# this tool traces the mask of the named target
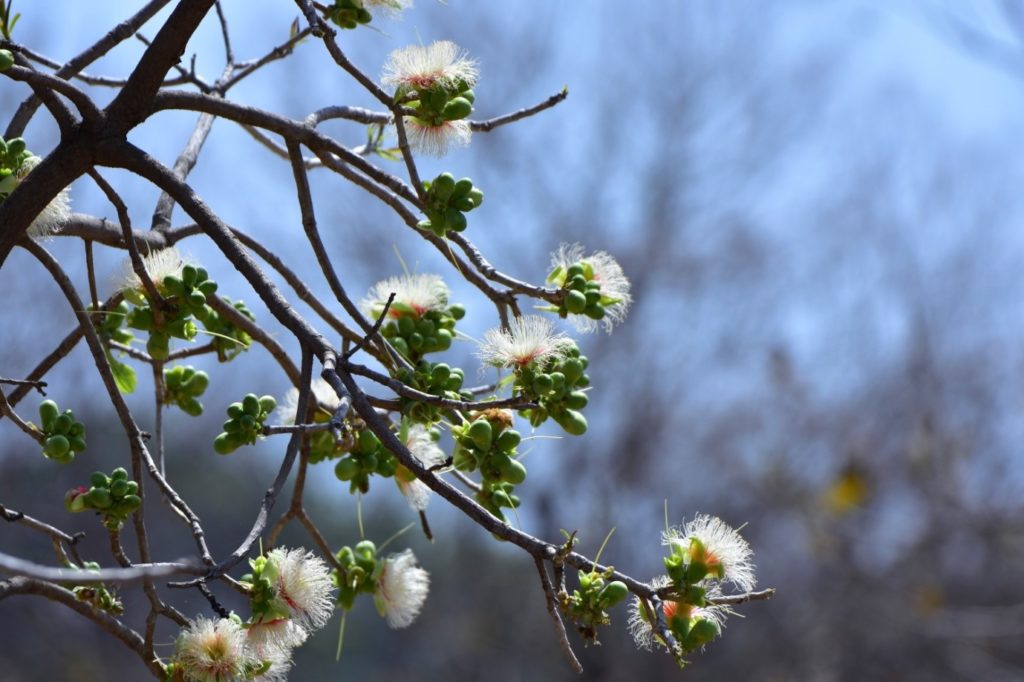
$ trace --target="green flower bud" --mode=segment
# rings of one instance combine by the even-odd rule
[[[76,436],[70,436],[69,434],[68,439],[71,451],[76,452],[80,452],[86,450],[86,443],[84,439],[80,437]]]
[[[473,188],[472,179],[464,177],[457,181],[453,190],[452,195],[453,199],[465,196],[467,196]]]
[[[93,488],[85,495],[87,505],[93,508],[100,509],[106,509],[110,507],[113,501],[109,490],[105,488]]]
[[[234,434],[226,433],[222,433],[216,437],[213,444],[216,452],[223,455],[229,454],[238,448],[239,444]]]
[[[587,429],[587,421],[583,415],[576,411],[568,408],[566,411],[560,414],[553,414],[552,417],[567,433],[578,436],[583,434]]]
[[[264,395],[259,398],[259,405],[262,412],[268,414],[274,410],[277,404],[275,398],[269,395]]]
[[[585,408],[589,401],[587,394],[582,391],[573,391],[565,398],[564,403],[567,408],[578,410]]]
[[[139,489],[138,482],[131,480],[127,481],[128,487],[126,492],[126,496],[137,495]]]
[[[479,450],[488,451],[490,448],[492,440],[492,428],[490,423],[485,419],[479,419],[470,424],[467,434]]]
[[[499,450],[506,452],[510,452],[516,448],[521,441],[521,435],[518,431],[511,429],[507,429],[498,436],[496,443]]]
[[[254,394],[247,394],[242,401],[242,406],[245,414],[254,417],[258,416],[260,412],[260,399]]]
[[[123,467],[119,467],[112,471],[111,476],[110,475],[111,480],[128,480],[128,473]]]
[[[464,214],[455,208],[449,208],[446,212],[445,216],[449,228],[457,232],[460,232],[465,230],[468,224],[467,220]]]
[[[70,444],[67,438],[61,435],[53,435],[46,439],[44,443],[44,453],[47,457],[54,458],[60,458],[66,455],[70,450]]]
[[[599,593],[598,598],[601,603],[603,608],[611,607],[625,599],[628,595],[628,589],[626,585],[620,581],[612,581],[603,587]]]
[[[588,306],[584,312],[589,319],[600,320],[604,318],[606,314],[606,310],[604,306],[599,303],[595,303],[592,305]]]
[[[442,117],[448,121],[452,121],[466,118],[472,111],[472,103],[463,97],[456,97],[447,103],[444,107],[441,113]]]
[[[61,414],[54,420],[52,431],[57,434],[67,434],[74,422],[73,418],[65,410],[65,413]]]
[[[75,513],[86,510],[85,499],[85,495],[86,489],[79,487],[67,491],[64,498],[64,504],[66,509],[70,512]]]
[[[464,317],[466,312],[465,307],[460,304],[454,304],[448,307],[448,314],[456,320],[460,320]]]
[[[451,173],[445,172],[435,178],[430,188],[432,194],[442,200],[448,199],[454,189],[456,182],[454,177]]]
[[[96,487],[106,487],[110,484],[110,480],[102,471],[98,471],[91,474],[89,481],[91,486]]]
[[[575,314],[583,313],[587,305],[586,296],[581,292],[574,290],[570,290],[567,294],[564,301],[565,307],[568,312]]]
[[[115,498],[123,498],[128,492],[128,482],[124,480],[118,480],[111,483],[109,488],[111,495]]]
[[[43,430],[50,433],[53,429],[54,421],[58,418],[59,410],[57,403],[52,400],[44,400],[39,406],[39,413]]]
[[[398,327],[399,333],[403,336],[408,336],[415,331],[415,321],[410,317],[404,316],[398,319]]]
[[[527,473],[525,466],[515,459],[507,458],[507,462],[502,462],[501,470],[502,478],[507,482],[514,485],[520,484],[525,480]]]
[[[15,59],[13,53],[8,50],[4,49],[0,51],[0,72],[8,69],[15,64]]]
[[[121,500],[121,506],[130,513],[138,508],[141,504],[141,499],[137,494],[129,493]]]
[[[231,404],[227,409],[227,415],[232,419],[236,419],[240,417],[244,412],[244,408],[242,403],[237,402]]]
[[[335,474],[338,479],[345,482],[350,481],[360,472],[360,465],[351,457],[343,457],[335,466]]]

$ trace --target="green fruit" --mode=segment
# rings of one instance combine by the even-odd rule
[[[479,419],[470,424],[467,434],[479,450],[486,451],[490,450],[493,434],[491,424],[485,419]]]
[[[59,414],[59,409],[57,403],[52,400],[44,400],[39,407],[39,413],[42,425],[44,431],[51,432],[53,429],[53,425]]]

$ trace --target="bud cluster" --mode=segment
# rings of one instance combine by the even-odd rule
[[[528,471],[516,457],[521,437],[519,432],[511,428],[512,420],[510,412],[494,409],[478,414],[475,419],[461,426],[451,427],[456,446],[453,455],[453,465],[461,471],[473,471],[479,469],[482,478],[480,490],[476,494],[477,501],[497,518],[505,519],[501,509],[519,507],[519,498],[512,494],[514,487],[525,480]]]
[[[72,461],[76,453],[82,451],[86,448],[84,424],[75,419],[73,411],[69,409],[61,413],[56,402],[52,400],[44,400],[39,407],[39,413],[41,424],[41,432],[43,439],[43,455],[61,464],[66,464]]]
[[[459,367],[454,368],[445,363],[434,363],[421,359],[412,371],[407,368],[400,368],[396,375],[398,379],[408,386],[425,393],[454,400],[470,400],[472,396],[461,391],[464,380],[464,371]],[[400,401],[402,414],[408,416],[412,421],[429,425],[437,422],[442,418],[443,408],[417,401],[411,398],[402,397]]]
[[[418,312],[412,307],[396,299],[389,308],[389,320],[381,327],[381,332],[400,353],[414,362],[418,362],[425,354],[448,350],[454,337],[454,329],[456,322],[466,314],[463,306],[455,304],[439,310],[434,309]]]
[[[228,420],[224,422],[223,427],[224,431],[216,437],[213,444],[216,452],[223,455],[229,454],[243,445],[254,444],[260,436],[266,420],[276,407],[276,401],[272,396],[266,395],[260,397],[250,393],[245,396],[243,401],[232,403],[227,409]]]
[[[123,604],[115,592],[110,591],[101,583],[94,583],[78,584],[71,587],[72,592],[78,600],[87,603],[96,608],[116,616],[120,615],[124,612]],[[100,565],[96,562],[83,562],[82,568],[71,564],[71,568],[77,569],[86,572],[100,570]]]
[[[620,302],[602,294],[601,283],[595,280],[593,267],[589,261],[584,260],[575,262],[567,267],[558,266],[549,274],[548,281],[559,285],[564,293],[563,297],[557,311],[563,319],[569,314],[582,314],[595,321],[603,320],[606,315],[606,307]]]
[[[464,214],[480,206],[483,200],[483,192],[473,185],[471,178],[462,178],[457,181],[451,173],[444,172],[431,181],[423,181],[423,187],[426,192],[426,206],[425,211],[427,218],[416,225],[421,230],[433,232],[437,236],[443,238],[448,230],[463,232],[468,224]]]
[[[167,274],[154,283],[158,291],[166,300],[169,305],[162,311],[160,319],[145,296],[145,290],[140,287],[124,289],[125,298],[137,305],[127,316],[127,326],[149,332],[150,336],[147,345],[147,353],[156,360],[166,359],[169,353],[169,341],[171,337],[191,341],[198,335],[198,328],[192,318],[206,320],[212,311],[206,304],[207,296],[213,294],[217,288],[216,282],[209,278],[207,271],[203,268],[185,264],[180,270],[180,277],[174,274]]]
[[[560,596],[561,609],[577,624],[578,630],[587,644],[597,644],[597,628],[610,623],[608,609],[623,601],[628,595],[628,587],[622,581],[608,581],[614,570],[610,567],[603,572],[581,572],[578,577],[579,585],[570,596],[564,592]]]
[[[13,138],[6,141],[0,136],[0,204],[18,186],[24,174],[23,168],[26,161],[33,156],[31,152],[27,150],[25,141],[21,138]]]
[[[587,393],[581,389],[589,387],[590,381],[585,372],[588,365],[588,358],[580,354],[578,346],[570,340],[565,340],[561,353],[552,355],[535,362],[518,367],[515,372],[515,390],[538,404],[538,408],[524,410],[520,413],[529,419],[531,425],[538,426],[550,417],[571,435],[582,435],[587,429],[587,420],[580,412],[588,403]]]
[[[115,531],[119,529],[127,518],[141,506],[141,499],[138,495],[139,487],[136,481],[130,480],[125,468],[116,468],[109,476],[99,471],[93,473],[90,478],[90,487],[79,486],[66,492],[64,503],[67,510],[74,513],[92,510],[101,514],[104,526],[109,530]]]
[[[96,324],[98,333],[101,339],[108,341],[112,340],[125,345],[130,344],[134,339],[134,335],[129,330],[124,328],[123,325],[130,311],[130,307],[127,302],[122,301],[110,311],[99,311],[90,304],[87,309],[90,313],[99,312],[99,318]]]
[[[361,25],[369,24],[374,16],[364,7],[362,0],[335,0],[333,6],[328,7],[325,11],[326,18],[343,29],[354,29]]]
[[[206,372],[198,370],[191,366],[179,365],[163,371],[165,387],[164,402],[169,405],[177,405],[187,414],[191,416],[200,416],[203,411],[203,406],[198,399],[205,391],[209,384],[209,377]]]
[[[365,429],[360,431],[350,451],[338,461],[335,467],[335,474],[338,479],[344,482],[349,482],[351,493],[360,492],[364,494],[369,491],[369,477],[375,474],[386,478],[394,475],[397,467],[397,462],[393,455],[385,448],[375,434]]]

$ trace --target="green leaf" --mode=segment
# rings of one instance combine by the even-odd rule
[[[136,389],[137,383],[136,371],[129,365],[118,361],[108,352],[107,357],[116,385],[121,392],[127,394],[133,393]]]

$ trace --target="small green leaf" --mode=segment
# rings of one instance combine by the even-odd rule
[[[110,365],[115,382],[120,392],[127,394],[133,393],[136,389],[137,383],[136,373],[133,367],[117,360],[108,352],[107,358]]]

